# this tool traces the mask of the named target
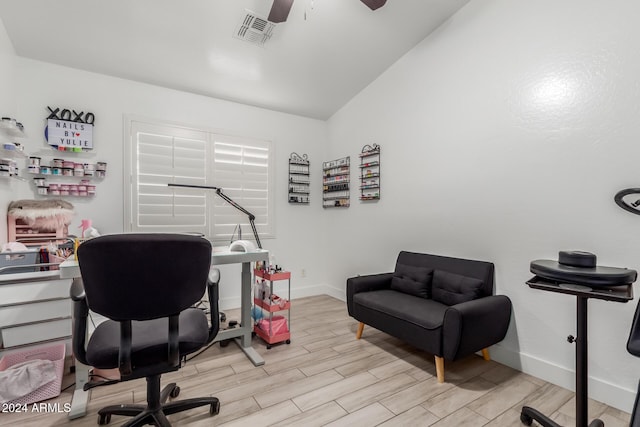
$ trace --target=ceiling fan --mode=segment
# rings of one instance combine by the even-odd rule
[[[294,0],[274,0],[271,10],[268,17],[268,21],[275,23],[280,23],[286,21]],[[386,2],[386,0],[360,0],[373,11],[383,6]]]

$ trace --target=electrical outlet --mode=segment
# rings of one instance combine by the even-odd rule
[[[304,277],[302,278],[306,277],[306,269],[303,268],[301,271],[301,277]]]

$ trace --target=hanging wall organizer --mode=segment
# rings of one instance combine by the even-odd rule
[[[376,144],[371,145],[365,145],[362,149],[360,156],[360,200],[365,201],[380,200],[380,146]]]
[[[288,195],[289,203],[296,204],[309,204],[309,194],[310,176],[309,161],[305,153],[301,156],[294,152],[290,154],[289,163],[289,172]]]
[[[349,189],[350,175],[350,157],[346,157],[323,163],[323,208],[336,207],[349,207],[350,203],[350,193]]]

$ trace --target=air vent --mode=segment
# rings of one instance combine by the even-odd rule
[[[242,21],[236,30],[234,37],[248,42],[262,46],[271,38],[272,32],[274,27],[273,23],[267,21],[267,17],[259,17],[253,12],[246,10],[246,13]]]

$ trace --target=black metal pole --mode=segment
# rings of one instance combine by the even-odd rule
[[[578,295],[577,298],[577,319],[576,362],[576,427],[588,427],[588,356],[587,333],[587,306],[588,298]]]

